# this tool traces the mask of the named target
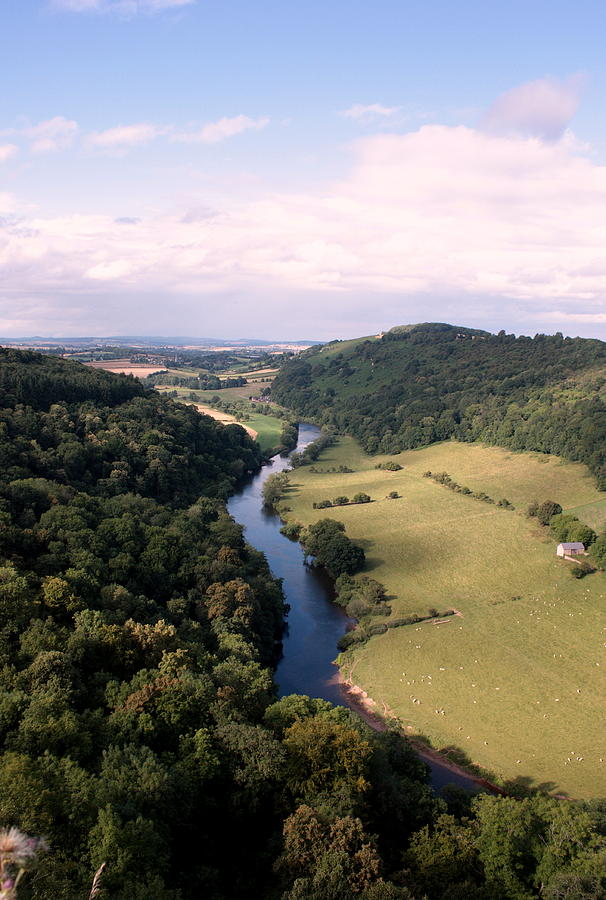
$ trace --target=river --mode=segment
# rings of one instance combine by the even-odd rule
[[[268,477],[289,467],[288,457],[277,456],[244,484],[229,500],[228,511],[244,528],[247,541],[266,556],[274,576],[282,579],[286,600],[290,606],[283,642],[283,655],[276,669],[275,677],[280,697],[295,693],[326,699],[336,705],[352,705],[342,690],[334,660],[338,652],[337,643],[350,622],[344,611],[333,602],[334,594],[331,581],[323,572],[304,565],[302,549],[298,542],[289,539],[280,533],[281,522],[278,515],[263,507],[262,487]],[[424,757],[431,770],[431,784],[438,791],[446,784],[452,783],[469,790],[478,791],[477,781],[442,764]],[[300,423],[297,449],[299,453],[320,435],[319,428],[306,423]]]

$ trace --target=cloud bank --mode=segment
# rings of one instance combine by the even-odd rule
[[[401,110],[401,106],[389,107],[379,104],[373,104],[367,105],[355,104],[346,110],[341,111],[340,115],[346,118],[350,118],[356,120],[365,120],[380,118],[390,118]]]
[[[108,150],[121,150],[140,145],[146,144],[169,131],[168,127],[158,126],[148,123],[137,123],[135,124],[118,126],[99,132],[93,132],[87,136],[86,142],[90,147]]]
[[[217,121],[205,124],[201,129],[191,132],[182,132],[175,134],[174,140],[185,143],[194,143],[211,144],[216,143],[250,130],[259,131],[266,127],[270,118],[262,117],[255,119],[242,114],[234,117],[224,117]]]
[[[61,116],[55,116],[36,125],[24,128],[20,131],[15,132],[30,141],[30,148],[33,153],[39,153],[56,152],[70,148],[73,144],[78,132],[78,124],[74,121]]]
[[[596,163],[566,129],[578,101],[576,82],[556,83],[544,78],[499,97],[478,128],[427,125],[405,134],[374,134],[352,144],[350,168],[341,180],[303,192],[273,192],[258,188],[253,199],[239,199],[235,193],[213,202],[193,192],[168,209],[131,217],[123,206],[113,215],[46,216],[21,209],[14,196],[0,195],[0,332],[42,331],[60,315],[76,331],[88,331],[93,320],[105,334],[136,326],[159,332],[167,320],[177,332],[203,330],[233,335],[235,325],[253,335],[263,308],[263,322],[273,321],[272,334],[284,334],[284,298],[288,298],[288,319],[299,316],[307,336],[314,336],[310,316],[330,325],[333,335],[363,330],[354,319],[390,324],[436,318],[524,330],[528,322],[569,331],[576,326],[606,330],[606,167]],[[111,152],[146,143],[164,133],[174,142],[213,144],[246,131],[265,128],[268,118],[226,117],[189,132],[142,122],[89,134],[88,145]],[[73,141],[77,124],[58,116],[24,131],[38,153]],[[14,155],[14,145],[0,146],[0,159]],[[327,336],[327,325],[315,335]]]
[[[16,155],[18,151],[18,147],[14,144],[9,143],[0,145],[0,163],[4,162]]]
[[[131,222],[127,230],[106,216],[32,217],[0,230],[0,249],[5,301],[15,292],[63,295],[66,305],[74,291],[94,302],[100,286],[124,294],[173,294],[201,298],[232,291],[246,291],[254,298],[266,291],[301,291],[326,296],[325,304],[347,307],[348,294],[421,299],[425,296],[456,296],[460,307],[481,301],[498,307],[505,297],[517,302],[522,312],[545,314],[559,310],[567,315],[602,316],[606,294],[606,169],[581,156],[573,143],[491,135],[465,127],[432,126],[404,135],[377,135],[356,142],[353,165],[346,179],[317,194],[276,194],[241,204],[227,201],[209,217],[189,216],[185,210]]]
[[[194,4],[198,0],[51,0],[51,6],[58,10],[77,13],[95,12],[100,13],[114,12],[122,15],[131,16],[141,13],[154,13],[183,7]]]
[[[88,149],[101,150],[121,154],[131,149],[148,144],[160,137],[169,137],[174,142],[193,144],[216,144],[248,131],[262,131],[269,123],[269,117],[252,118],[242,114],[234,117],[224,117],[216,121],[206,123],[197,129],[188,131],[176,131],[175,126],[142,122],[113,126],[104,130],[91,132],[83,136],[80,144]],[[30,151],[35,154],[68,150],[75,146],[79,133],[79,124],[60,115],[36,124],[18,128],[10,128],[0,131],[0,136],[14,136],[28,142]],[[0,162],[6,161],[18,151],[18,146],[12,143],[0,145]]]
[[[483,124],[487,130],[495,133],[534,136],[550,141],[560,138],[576,112],[580,102],[583,83],[582,77],[577,75],[563,81],[550,78],[539,79],[514,88],[501,95],[490,108],[484,118]]]

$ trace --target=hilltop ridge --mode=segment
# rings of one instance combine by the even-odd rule
[[[465,441],[480,440],[521,450],[538,450],[585,462],[606,486],[606,345],[600,340],[538,334],[533,337],[491,332],[443,323],[420,323],[398,326],[381,335],[311,348],[283,365],[273,384],[272,397],[299,414],[354,435],[368,452],[394,453],[453,437]]]

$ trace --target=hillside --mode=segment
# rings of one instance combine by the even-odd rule
[[[505,784],[542,785],[545,790],[578,798],[602,796],[606,793],[601,712],[604,694],[604,576],[598,573],[581,579],[572,577],[570,563],[555,557],[556,536],[524,513],[535,497],[549,497],[603,529],[606,518],[606,500],[584,465],[545,454],[516,453],[494,446],[450,440],[390,457],[367,455],[351,437],[341,437],[312,464],[294,469],[285,499],[287,521],[307,526],[327,516],[343,522],[347,535],[366,552],[364,575],[382,583],[389,598],[389,614],[382,618],[380,607],[368,613],[355,599],[351,610],[361,624],[340,643],[348,651],[340,656],[341,672],[374,699],[379,710],[389,709],[414,732],[426,735],[437,748],[447,748],[454,758],[471,760]],[[318,509],[317,502],[338,496],[350,498],[364,492],[371,501]],[[470,492],[456,492],[424,474],[428,471],[447,472]],[[414,616],[426,616],[430,610],[456,609],[459,614],[435,624],[414,621]],[[497,505],[504,496],[509,505]],[[482,502],[481,495],[497,502]]]
[[[606,483],[606,344],[597,340],[540,335],[533,338],[480,331],[435,322],[395,328],[381,336],[312,348],[284,364],[273,383],[272,399],[315,421],[331,425],[356,437],[367,452],[395,453],[453,437],[463,441],[481,440],[514,449],[548,452],[586,463],[602,485]]]

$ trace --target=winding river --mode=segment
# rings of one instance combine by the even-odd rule
[[[304,566],[301,546],[280,533],[281,522],[276,514],[264,508],[262,495],[263,485],[268,477],[289,467],[288,457],[278,456],[247,481],[228,503],[229,512],[245,529],[246,541],[266,555],[274,576],[282,579],[286,599],[290,607],[287,629],[283,641],[283,655],[277,667],[275,675],[280,697],[295,693],[326,699],[336,705],[351,705],[338,680],[338,673],[333,661],[338,653],[337,642],[346,630],[350,620],[342,609],[332,602],[334,595],[331,581],[323,572]],[[478,781],[421,754],[431,769],[431,781],[435,791],[449,783],[474,791],[478,790]],[[296,450],[300,452],[318,437],[321,431],[315,426],[301,422]]]

